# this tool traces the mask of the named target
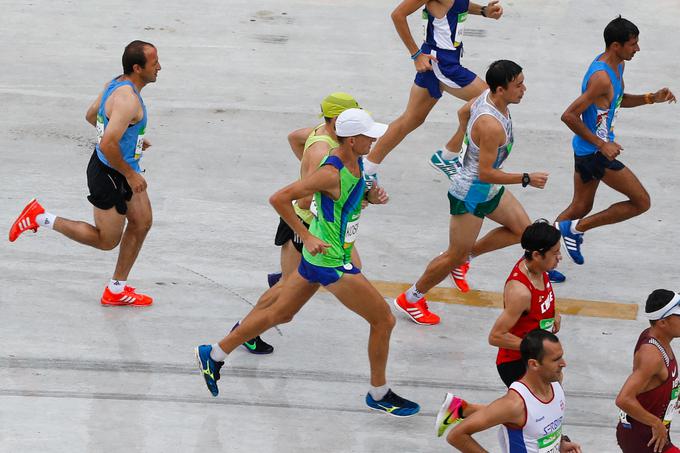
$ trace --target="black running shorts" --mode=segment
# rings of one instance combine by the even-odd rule
[[[512,383],[518,380],[523,377],[526,372],[526,367],[522,360],[516,360],[518,361],[507,362],[499,364],[497,366],[498,373],[505,385],[509,388]]]
[[[303,243],[299,237],[290,227],[283,219],[280,219],[274,242],[276,246],[281,246],[291,240],[295,248],[299,253],[302,253]],[[300,219],[299,219],[301,223],[305,226],[305,228],[309,229],[309,225]]]
[[[587,183],[595,179],[599,180],[603,177],[606,169],[618,171],[626,167],[623,163],[615,159],[611,161],[598,151],[592,154],[584,156],[575,156],[575,171],[580,175],[582,182]]]
[[[117,212],[122,215],[125,215],[127,211],[127,202],[131,200],[133,192],[125,177],[115,169],[109,167],[100,161],[95,149],[87,168],[87,180],[90,193],[87,197],[91,204],[100,209],[107,210],[115,207]]]

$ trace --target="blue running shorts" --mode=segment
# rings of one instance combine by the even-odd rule
[[[362,271],[351,263],[348,263],[343,266],[335,267],[323,267],[312,264],[305,260],[303,255],[298,270],[299,274],[305,279],[311,283],[318,283],[324,286],[330,285],[336,282],[345,274],[358,274]]]
[[[460,64],[460,56],[461,49],[455,50],[437,49],[424,43],[421,49],[422,53],[430,54],[436,57],[438,61],[431,61],[432,66],[432,70],[416,74],[414,82],[417,86],[427,89],[429,93],[434,99],[438,99],[442,97],[441,83],[453,88],[462,88],[473,82],[477,76],[471,71]]]

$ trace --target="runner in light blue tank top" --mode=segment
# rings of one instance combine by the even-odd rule
[[[623,73],[624,67],[623,63],[618,64],[616,73],[607,63],[599,60],[604,55],[600,53],[590,65],[583,79],[581,89],[581,94],[585,93],[592,75],[599,71],[603,71],[607,73],[611,82],[614,94],[608,108],[602,109],[594,104],[590,104],[582,114],[582,120],[589,130],[602,140],[609,142],[614,141],[615,136],[614,131],[614,123],[623,98]],[[581,156],[592,154],[596,152],[598,148],[593,144],[578,135],[575,135],[572,142],[573,148],[576,155]]]
[[[106,89],[103,93],[96,119],[97,137],[96,151],[99,158],[104,164],[110,167],[110,165],[100,148],[99,144],[109,121],[105,111],[105,104],[110,95],[117,89],[122,86],[131,86],[139,100],[143,111],[143,119],[135,124],[131,124],[124,133],[119,142],[119,144],[123,159],[137,172],[141,172],[139,161],[142,156],[143,138],[144,138],[147,121],[147,111],[141,95],[130,80],[119,80],[120,75],[111,81]]]
[[[140,152],[151,144],[143,138],[147,122],[147,112],[139,92],[148,84],[155,82],[161,68],[156,47],[150,43],[135,39],[126,46],[121,59],[123,74],[105,83],[95,100],[90,104],[85,115],[86,121],[96,129],[97,141],[87,166],[88,201],[94,206],[94,224],[72,220],[50,213],[35,199],[24,209],[10,231],[10,241],[16,240],[17,236],[27,230],[52,229],[77,242],[102,250],[111,250],[118,247],[119,253],[115,269],[99,300],[103,306],[150,306],[153,302],[153,298],[136,290],[133,286],[127,285],[128,278],[152,223],[152,208],[147,192],[147,183],[139,168]]]
[[[639,30],[633,23],[619,16],[608,24],[604,31],[605,51],[590,64],[581,84],[581,95],[568,106],[561,119],[575,135],[572,141],[574,153],[574,191],[571,204],[558,215],[556,223],[562,235],[567,252],[575,263],[581,265],[585,262],[581,249],[585,232],[591,229],[620,222],[641,214],[649,209],[651,203],[649,195],[635,174],[617,159],[624,148],[615,141],[614,126],[618,109],[635,107],[660,102],[675,102],[675,96],[667,87],[652,93],[633,95],[624,92],[623,74],[626,61],[630,61],[640,49],[638,42]],[[620,201],[599,212],[590,215],[600,180],[627,197],[626,201]]]

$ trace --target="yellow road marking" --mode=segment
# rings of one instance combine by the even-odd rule
[[[637,304],[573,299],[557,297],[556,307],[560,313],[572,315],[631,320],[636,320],[638,309]],[[463,293],[453,288],[436,287],[427,293],[428,302],[438,302],[479,307],[491,307],[502,308],[502,293],[473,290],[467,293]],[[407,290],[412,285],[404,283],[381,281],[370,281],[384,297],[395,298],[401,293]]]

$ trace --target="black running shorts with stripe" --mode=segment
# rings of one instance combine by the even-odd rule
[[[133,192],[126,179],[123,175],[116,170],[105,165],[99,158],[95,150],[89,162],[87,169],[87,180],[90,193],[87,200],[96,207],[103,210],[108,210],[114,207],[119,214],[125,215],[127,211],[127,202],[131,200]]]

